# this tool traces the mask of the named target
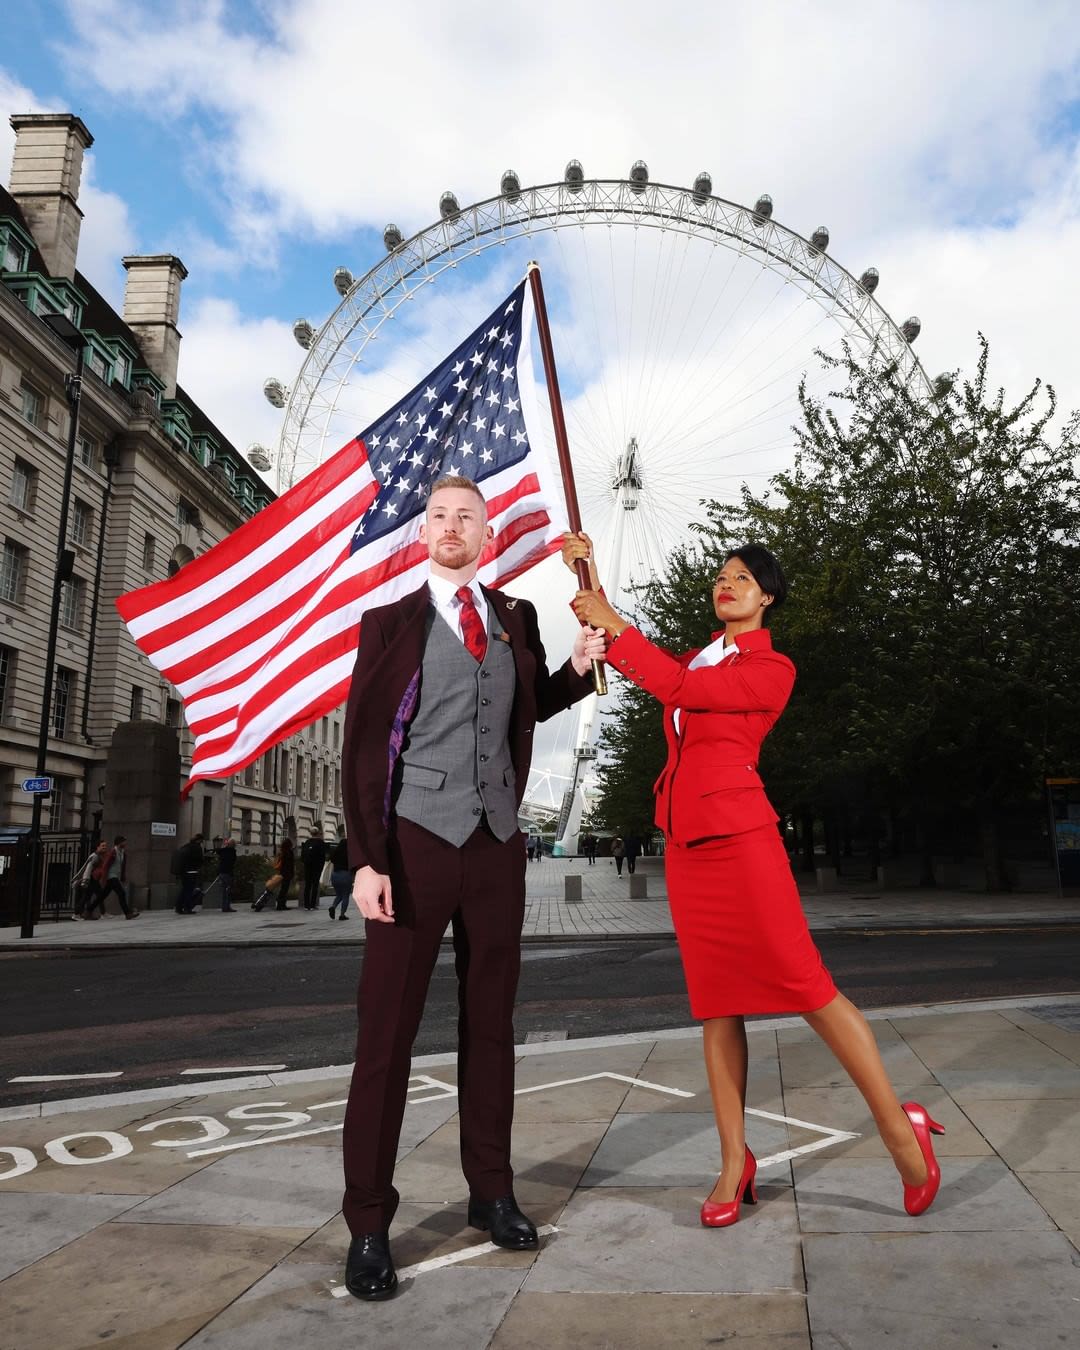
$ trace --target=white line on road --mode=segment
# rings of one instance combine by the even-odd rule
[[[190,1158],[221,1153],[310,1136],[332,1131],[339,1131],[343,1129],[344,1121],[333,1124],[260,1138],[239,1141],[212,1147],[193,1150],[186,1154]]]
[[[234,1073],[258,1073],[282,1071],[287,1068],[287,1064],[263,1064],[257,1065],[216,1067],[186,1069],[181,1071],[181,1076],[198,1076]]]
[[[416,1264],[398,1271],[398,1279],[408,1279],[481,1256],[492,1254],[505,1250],[492,1242],[486,1242]],[[545,1225],[537,1229],[538,1237],[544,1237],[556,1234],[559,1230],[555,1225]],[[330,1292],[333,1298],[349,1297],[349,1290],[343,1285],[331,1287]]]
[[[648,1081],[612,1072],[603,1072],[515,1090],[515,1095],[525,1095],[536,1092],[593,1081],[605,1078],[683,1098],[692,1098],[698,1094],[657,1084]]]
[[[30,1083],[72,1081],[78,1081],[96,1079],[114,1079],[122,1076],[123,1071],[76,1074],[30,1075],[10,1078],[7,1082],[14,1083]]]

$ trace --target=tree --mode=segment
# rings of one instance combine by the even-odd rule
[[[928,848],[936,826],[978,821],[988,888],[1006,888],[1000,828],[1011,812],[1040,796],[1044,774],[1080,765],[1080,721],[1075,712],[1080,656],[1080,483],[1076,474],[1080,419],[1074,413],[1051,439],[1056,397],[1039,383],[1013,407],[988,382],[988,346],[983,338],[975,376],[930,403],[898,384],[880,362],[820,356],[840,380],[835,392],[817,399],[802,381],[795,462],[759,497],[745,487],[738,505],[709,504],[697,547],[674,559],[671,575],[648,589],[640,608],[658,632],[703,640],[698,625],[670,615],[693,594],[706,597],[718,558],[747,537],[763,542],[780,556],[792,586],[791,601],[774,619],[775,638],[799,668],[796,694],[767,745],[768,780],[775,799],[794,813],[814,811],[828,822],[859,810],[867,818],[900,811],[918,820]],[[608,743],[623,756],[644,756],[645,719]]]

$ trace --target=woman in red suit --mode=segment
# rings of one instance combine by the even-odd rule
[[[721,1228],[737,1221],[741,1200],[754,1204],[756,1163],[743,1134],[748,1055],[744,1016],[753,1013],[800,1013],[831,1048],[864,1097],[902,1178],[906,1212],[917,1215],[929,1207],[941,1181],[929,1134],[944,1132],[918,1103],[899,1103],[865,1018],[835,986],[811,938],[773,811],[756,770],[760,746],[788,701],[796,677],[792,661],[773,649],[767,626],[769,612],[783,602],[788,587],[776,558],[761,545],[748,545],[726,558],[712,588],[712,607],[722,627],[708,647],[676,657],[658,648],[614,611],[598,587],[593,566],[593,591],[579,591],[573,605],[580,620],[609,633],[608,664],[663,703],[668,758],[656,790],[656,822],[665,834],[668,895],[694,1017],[703,1020],[705,1061],[721,1145],[722,1171],[700,1214],[703,1225]],[[562,554],[568,565],[593,555],[587,535],[566,535]]]

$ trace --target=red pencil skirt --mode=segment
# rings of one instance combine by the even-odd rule
[[[668,896],[688,988],[692,1014],[698,1020],[742,1014],[807,1012],[822,1008],[838,994],[810,934],[789,861],[774,824],[741,833],[719,837],[694,846],[668,845],[665,860]]]

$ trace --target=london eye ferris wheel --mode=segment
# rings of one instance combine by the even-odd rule
[[[408,237],[393,223],[382,232],[386,253],[359,277],[341,266],[332,278],[341,300],[320,326],[298,319],[292,330],[304,354],[291,384],[268,378],[263,391],[285,414],[275,448],[249,447],[253,467],[274,472],[279,492],[301,479],[407,391],[516,284],[533,258],[542,264],[583,522],[596,543],[605,589],[613,599],[662,572],[672,548],[688,539],[688,525],[703,517],[702,500],[735,500],[745,482],[758,487],[792,460],[798,381],[825,379],[815,351],[838,351],[845,341],[859,354],[877,351],[919,396],[933,397],[948,379],[929,380],[912,349],[921,325],[914,316],[897,325],[875,298],[879,274],[871,266],[857,276],[832,258],[827,227],[802,235],[776,222],[767,194],[748,207],[713,195],[711,176],[702,171],[689,188],[653,183],[642,160],[623,179],[589,179],[573,159],[559,181],[525,188],[513,170],[503,174],[498,195],[463,207],[449,190],[439,200],[439,219]],[[595,700],[587,700],[577,715],[566,714],[535,763],[526,802],[536,818],[555,820],[560,851],[573,851],[582,808],[591,786]],[[565,610],[566,578],[555,581],[551,559],[515,582],[515,590],[541,603],[555,589]]]

